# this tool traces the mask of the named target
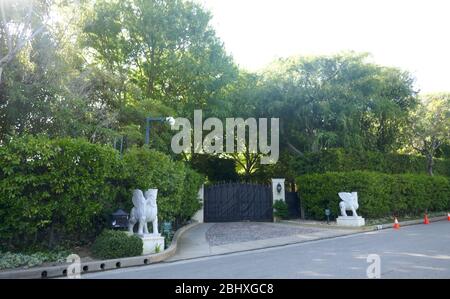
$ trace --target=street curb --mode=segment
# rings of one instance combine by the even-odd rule
[[[416,220],[412,220],[399,222],[400,226],[400,227],[405,226],[415,225],[420,224],[424,224],[424,220],[422,219],[418,219]],[[377,230],[384,229],[393,228],[394,224],[392,223],[387,224],[373,225],[372,226],[372,230]],[[447,216],[439,216],[437,217],[429,218],[429,222],[435,222],[440,221],[447,220]]]
[[[282,220],[281,223],[294,225],[298,225],[318,228],[331,229],[343,229],[356,232],[362,232],[385,229],[393,228],[393,223],[381,224],[375,225],[371,225],[360,227],[352,227],[338,226],[336,225],[330,226],[323,224],[301,223],[294,221],[286,220]],[[423,224],[424,220],[422,219],[417,219],[415,220],[411,220],[399,222],[400,226],[406,226],[419,224]],[[429,218],[429,221],[432,222],[447,220],[447,216],[439,216],[437,217]]]
[[[177,230],[172,240],[171,244],[167,249],[160,253],[150,255],[104,260],[81,263],[81,274],[91,273],[129,267],[143,266],[160,262],[174,255],[177,249],[178,240],[186,231],[199,224],[198,221],[184,226]],[[0,272],[0,279],[35,279],[44,278],[61,277],[67,275],[67,269],[70,264],[64,264],[57,266],[41,267],[24,270],[13,270]]]
[[[219,256],[224,256],[233,254],[249,252],[286,246],[300,244],[316,242],[320,241],[352,236],[353,235],[362,234],[367,232],[374,231],[382,229],[388,229],[393,227],[393,224],[384,224],[380,226],[383,228],[378,228],[377,225],[369,226],[357,229],[353,228],[349,229],[347,233],[322,237],[315,239],[309,240],[293,241],[289,241],[282,243],[267,246],[263,247],[240,250],[220,253],[214,254],[191,257],[188,257],[176,260],[166,261],[164,262],[169,264],[181,261],[186,261]],[[410,221],[399,222],[401,226],[406,226],[419,224],[423,224],[423,220],[412,220]],[[438,216],[440,217],[429,218],[429,221],[432,222],[447,220],[447,216]],[[296,223],[282,220],[284,221],[279,222],[289,225],[304,225],[302,224]],[[347,228],[349,227],[338,227],[334,226],[332,227],[325,227],[330,229],[335,228]],[[315,227],[321,227],[323,226],[315,225]],[[312,224],[308,226],[312,226]]]

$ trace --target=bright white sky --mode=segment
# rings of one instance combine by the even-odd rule
[[[409,71],[416,77],[418,88],[423,92],[450,91],[450,6],[450,0],[273,0],[197,0],[213,13],[212,24],[227,50],[241,67],[251,70],[259,70],[277,57],[286,57],[292,55],[329,54],[345,50],[351,50],[371,53],[374,62],[385,65],[396,66]]]

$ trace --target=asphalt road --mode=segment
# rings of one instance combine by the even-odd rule
[[[122,269],[105,272],[82,275],[82,278],[173,278],[186,279],[209,278],[223,279],[230,278],[367,278],[367,267],[377,264],[373,260],[367,261],[368,254],[377,254],[380,258],[380,278],[450,278],[450,221],[441,221],[425,225],[416,225],[403,227],[399,230],[390,229],[353,235],[284,246],[203,258],[162,263],[135,268]]]

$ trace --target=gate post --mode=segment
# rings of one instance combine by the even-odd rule
[[[198,199],[201,205],[201,208],[192,216],[192,220],[202,223],[204,222],[204,185],[203,183],[199,190],[198,195]]]
[[[274,203],[277,200],[281,200],[285,202],[285,179],[283,178],[272,178],[272,198]]]

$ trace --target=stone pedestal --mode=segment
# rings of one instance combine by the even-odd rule
[[[138,236],[142,239],[143,243],[143,255],[152,254],[164,251],[164,237],[163,237],[159,235],[147,234],[143,236]],[[159,251],[156,250],[157,246],[159,249]]]
[[[360,227],[365,225],[365,220],[363,217],[359,216],[339,216],[337,219],[337,225],[342,226]]]

